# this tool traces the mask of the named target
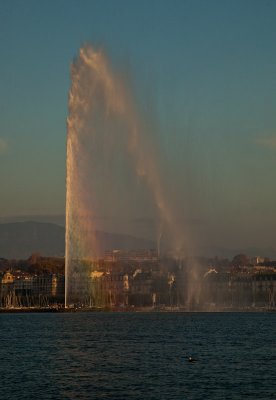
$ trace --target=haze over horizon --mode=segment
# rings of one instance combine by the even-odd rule
[[[80,46],[85,42],[95,43],[104,48],[116,70],[124,71],[126,80],[130,81],[138,107],[147,119],[158,147],[161,172],[180,219],[203,248],[219,246],[231,248],[258,247],[274,247],[275,216],[276,140],[276,69],[275,32],[276,3],[272,1],[209,1],[175,1],[173,5],[166,1],[119,1],[115,2],[83,1],[79,4],[75,1],[24,1],[2,1],[0,5],[1,45],[2,61],[0,67],[2,82],[0,100],[1,104],[0,137],[1,189],[0,222],[15,216],[46,216],[63,215],[65,206],[65,157],[67,104],[70,65]],[[137,205],[130,206],[127,215],[111,212],[96,216],[106,231],[130,234],[141,237],[151,238],[158,222],[153,208],[148,205],[146,191]],[[127,186],[121,192],[127,196]]]

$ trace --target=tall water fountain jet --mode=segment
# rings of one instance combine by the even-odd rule
[[[87,304],[95,291],[91,282],[91,272],[97,268],[97,262],[100,252],[100,244],[97,240],[95,221],[99,212],[106,211],[108,202],[104,200],[111,197],[111,193],[105,193],[100,202],[98,198],[98,192],[102,191],[102,186],[107,178],[106,169],[112,167],[112,155],[116,148],[117,154],[127,155],[131,161],[133,170],[138,177],[143,177],[157,209],[164,229],[171,232],[176,253],[183,248],[183,244],[188,245],[182,229],[173,211],[160,178],[160,171],[154,151],[157,145],[150,142],[150,135],[142,119],[138,114],[131,92],[121,76],[113,71],[104,53],[100,50],[94,50],[89,44],[80,49],[78,56],[74,61],[71,70],[71,87],[69,95],[69,114],[67,122],[67,160],[66,205],[65,304],[78,303]],[[105,189],[112,192],[112,180],[109,175],[110,181]]]

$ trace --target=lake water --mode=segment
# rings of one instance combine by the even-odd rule
[[[116,400],[141,399],[151,400],[188,399],[276,399],[276,313],[100,313],[29,314],[0,314],[0,398],[6,400],[27,399],[112,399]],[[193,363],[186,361],[189,355],[193,356],[197,361]]]

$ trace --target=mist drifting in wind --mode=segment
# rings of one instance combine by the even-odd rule
[[[159,157],[158,142],[153,140],[156,136],[151,131],[152,125],[146,117],[138,113],[133,95],[124,78],[112,69],[109,61],[103,51],[93,49],[89,44],[80,49],[78,57],[74,60],[71,70],[72,85],[69,95],[69,108],[67,142],[67,193],[66,216],[66,268],[70,270],[71,260],[85,258],[96,259],[100,253],[100,243],[97,243],[95,230],[105,229],[104,221],[109,219],[116,220],[118,225],[134,218],[142,218],[150,212],[158,219],[156,237],[160,243],[163,234],[170,238],[176,255],[189,248],[188,239],[174,207],[173,198],[167,189]]]

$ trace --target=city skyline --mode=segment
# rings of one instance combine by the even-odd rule
[[[151,121],[160,151],[161,171],[180,218],[202,247],[219,246],[241,247],[254,246],[269,247],[274,245],[275,213],[275,191],[276,119],[274,111],[276,103],[276,56],[274,45],[276,35],[274,25],[276,6],[272,1],[221,2],[217,1],[175,2],[172,6],[167,2],[96,2],[83,1],[81,7],[76,1],[42,2],[2,1],[0,5],[2,39],[1,46],[2,61],[0,67],[2,82],[1,97],[0,152],[2,196],[0,218],[11,216],[64,214],[65,202],[65,160],[67,99],[70,82],[70,64],[83,43],[90,42],[98,47],[103,47],[117,70],[125,71],[138,105]],[[106,230],[132,233],[151,238],[157,222],[153,209],[145,207],[138,210],[130,209],[127,216],[109,213],[97,217],[103,220]]]

